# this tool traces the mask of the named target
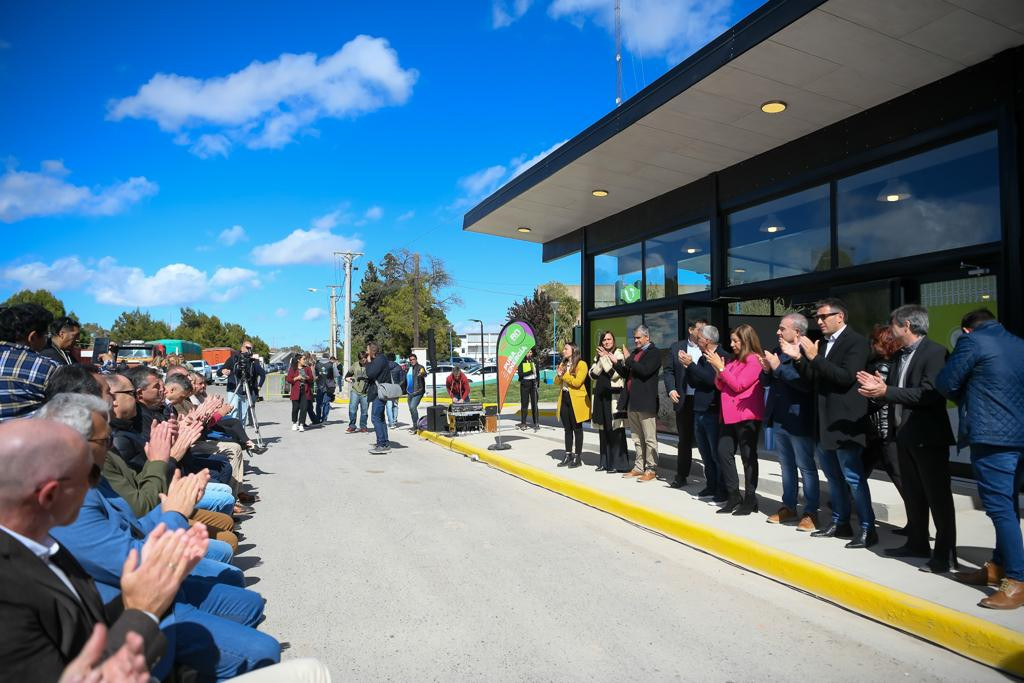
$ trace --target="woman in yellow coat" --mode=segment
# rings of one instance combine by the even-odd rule
[[[583,433],[582,423],[590,419],[590,400],[585,383],[589,367],[582,359],[576,345],[570,342],[565,344],[562,351],[562,359],[556,371],[554,383],[561,386],[558,401],[558,414],[565,433],[565,456],[558,466],[580,467]]]

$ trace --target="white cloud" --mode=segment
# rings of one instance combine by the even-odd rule
[[[506,0],[492,0],[492,27],[496,29],[506,27],[510,25],[522,17],[529,10],[533,0],[514,0],[511,3]]]
[[[203,271],[183,263],[168,264],[149,276],[141,268],[119,265],[114,258],[106,257],[94,263],[84,263],[76,256],[58,259],[51,264],[35,262],[6,267],[0,270],[0,278],[17,284],[20,288],[35,289],[43,288],[56,292],[64,290],[84,290],[93,295],[97,303],[126,306],[150,306],[190,304],[200,300],[225,301],[233,299],[251,288],[259,288],[261,283],[257,271],[240,268],[219,268],[211,278]]]
[[[402,105],[408,100],[418,76],[416,69],[402,69],[396,52],[385,39],[361,35],[348,42],[335,53],[319,58],[314,53],[295,54],[285,53],[270,62],[255,61],[240,70],[224,76],[202,79],[174,74],[157,73],[132,96],[109,102],[108,118],[117,121],[129,118],[154,120],[162,130],[173,133],[175,144],[191,145],[190,151],[203,158],[226,155],[233,144],[241,144],[251,149],[281,148],[293,141],[297,135],[314,132],[311,127],[318,119],[355,117],[388,106]],[[201,136],[192,144],[189,130]]]
[[[564,140],[529,158],[524,154],[514,158],[506,165],[495,165],[459,179],[458,184],[463,191],[463,196],[456,200],[452,206],[453,209],[464,209],[475,204],[495,191],[504,184],[518,176],[553,152],[567,141]]]
[[[46,160],[41,163],[39,172],[19,171],[10,164],[0,179],[0,221],[10,223],[36,216],[45,216],[67,214],[106,216],[122,213],[134,204],[157,193],[159,186],[143,177],[133,177],[126,181],[94,189],[69,183],[64,179],[70,172],[61,160]]]
[[[372,206],[365,212],[364,217],[366,220],[373,221],[379,220],[383,216],[383,211],[381,207],[377,206]]]
[[[276,317],[282,318],[287,317],[288,313],[288,310],[284,308],[276,308],[275,313]]]
[[[415,217],[415,210],[410,210],[405,212],[398,216],[396,220],[399,222],[403,222],[411,219]]]
[[[244,229],[241,225],[235,225],[224,230],[218,235],[218,242],[226,246],[232,246],[242,241],[248,241],[248,237]]]
[[[679,62],[728,28],[731,0],[630,0],[621,4],[621,19],[623,39],[626,49],[639,56],[652,55],[664,56],[671,63]],[[554,0],[548,10],[550,16],[556,19],[567,19],[580,26],[589,18],[610,32],[614,30],[614,5],[606,0]]]
[[[310,229],[296,229],[282,239],[275,242],[257,246],[250,252],[253,262],[260,265],[288,265],[326,263],[332,262],[334,251],[361,251],[364,243],[358,237],[335,234],[332,229],[340,222],[341,214],[340,210],[312,219]]]
[[[327,315],[327,311],[321,308],[315,307],[306,310],[303,316],[303,321],[312,321],[321,319]]]

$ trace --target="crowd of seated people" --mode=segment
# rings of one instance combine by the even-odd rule
[[[264,613],[264,598],[247,587],[244,572],[232,563],[238,544],[237,518],[252,513],[253,493],[245,490],[243,457],[254,448],[240,424],[232,424],[221,399],[205,395],[205,387],[183,367],[168,367],[166,378],[151,368],[133,368],[109,374],[94,366],[63,362],[47,351],[67,352],[63,331],[78,327],[34,304],[0,308],[0,619],[5,637],[0,640],[0,681],[159,680],[330,681],[329,672],[319,661],[299,659],[280,664],[280,643],[258,628]]]

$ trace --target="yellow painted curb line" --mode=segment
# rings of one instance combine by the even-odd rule
[[[436,433],[421,431],[420,436],[450,450],[477,458],[508,473],[596,508],[667,535],[768,577],[798,588],[888,625],[942,646],[962,655],[1018,676],[1024,676],[1024,634],[976,617],[884,586],[807,559],[684,518],[650,509],[633,502],[551,474],[545,471]]]

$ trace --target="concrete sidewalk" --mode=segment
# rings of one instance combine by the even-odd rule
[[[884,557],[883,549],[902,545],[904,539],[891,533],[906,520],[894,487],[884,476],[870,480],[872,495],[879,521],[880,544],[868,550],[844,549],[845,540],[812,538],[789,525],[768,525],[765,518],[780,506],[781,480],[778,463],[768,454],[760,459],[759,490],[760,512],[745,518],[716,514],[717,508],[697,500],[694,494],[704,486],[699,457],[694,451],[695,462],[689,485],[680,491],[667,486],[675,472],[664,468],[657,480],[645,483],[594,470],[598,455],[597,433],[585,430],[583,468],[555,468],[563,453],[563,433],[548,417],[539,432],[515,430],[519,417],[508,410],[500,420],[502,440],[512,446],[509,450],[489,451],[497,435],[477,432],[459,435],[452,441],[426,433],[425,437],[466,455],[474,455],[496,467],[609,512],[671,534],[679,540],[912,633],[989,664],[1020,675],[1024,673],[1024,610],[1004,612],[979,608],[976,602],[995,589],[964,586],[947,575],[934,575],[918,571],[921,560],[908,561]],[[977,566],[989,558],[994,541],[993,528],[971,494],[972,483],[957,482],[958,555],[963,569]],[[661,464],[676,457],[675,439],[661,438]],[[828,508],[823,503],[822,521],[827,520]],[[823,498],[827,500],[825,479],[822,473]]]

